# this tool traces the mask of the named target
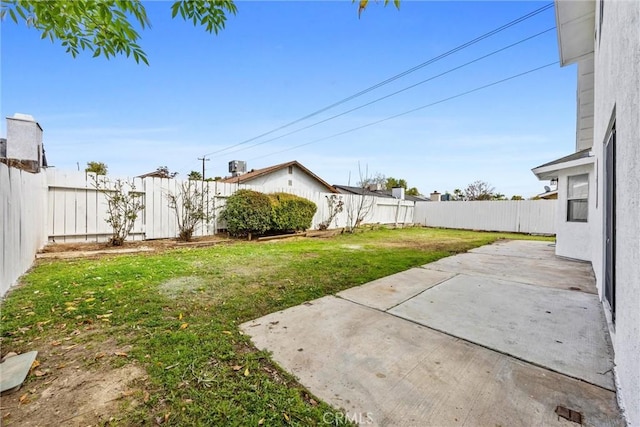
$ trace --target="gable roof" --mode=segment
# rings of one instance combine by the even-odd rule
[[[594,162],[594,158],[590,148],[587,148],[544,164],[532,169],[532,172],[541,180],[558,178],[558,170],[565,169],[586,164],[590,164]]]
[[[291,166],[295,166],[327,188],[328,191],[332,193],[339,193],[336,189],[311,171],[296,160],[291,161],[260,169],[254,169],[247,173],[233,177],[228,177],[219,181],[221,182],[242,184],[257,178]]]

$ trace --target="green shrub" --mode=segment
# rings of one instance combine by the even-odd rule
[[[269,195],[271,202],[272,211],[271,226],[271,231],[283,232],[302,231],[310,228],[314,214],[316,213],[317,207],[315,203],[307,199],[294,195],[286,193],[274,193]]]
[[[249,234],[262,234],[270,229],[272,212],[270,198],[265,194],[250,190],[239,190],[227,199],[226,205],[221,214],[221,218],[226,221],[229,233],[234,236],[245,236]]]

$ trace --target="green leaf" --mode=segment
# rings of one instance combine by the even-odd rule
[[[172,10],[172,18],[175,18],[178,13],[180,9],[180,4],[182,4],[178,1],[177,1],[175,2],[174,2],[171,8]]]

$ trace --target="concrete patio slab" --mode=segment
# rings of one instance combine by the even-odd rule
[[[491,425],[528,426],[532,425],[561,426],[575,426],[554,413],[558,404],[582,413],[584,426],[623,426],[613,392],[557,373],[548,371],[505,355],[370,308],[335,297],[325,297],[314,301],[243,324],[241,329],[249,335],[258,348],[271,351],[275,361],[298,378],[310,391],[329,403],[344,410],[346,417],[363,425],[394,426],[486,426]]]
[[[352,288],[338,293],[338,296],[348,300],[374,308],[382,310],[386,310],[393,307],[422,292],[454,276],[454,273],[443,272],[418,268],[415,268],[370,282],[364,285]]]
[[[471,253],[477,253],[506,256],[519,257],[538,259],[546,259],[555,258],[555,243],[544,241],[530,241],[508,240],[500,240],[492,244],[479,247],[468,251]]]
[[[479,276],[492,277],[522,283],[568,290],[575,290],[597,294],[591,264],[584,262],[572,261],[551,257],[543,259],[497,255],[481,253],[464,253],[422,266],[428,269]]]
[[[446,333],[513,356],[535,364],[597,385],[615,391],[613,376],[613,362],[601,305],[597,295],[580,292],[552,289],[490,278],[459,275],[435,287],[430,289],[390,310],[392,314]]]
[[[38,352],[36,351],[31,351],[8,358],[0,364],[0,393],[17,388],[24,382],[30,370],[33,363],[36,359]]]

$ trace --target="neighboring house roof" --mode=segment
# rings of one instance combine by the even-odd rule
[[[594,159],[590,148],[588,148],[563,157],[544,164],[532,169],[532,172],[541,180],[558,178],[558,171],[567,168],[593,163]]]
[[[391,190],[370,190],[367,188],[358,187],[341,185],[333,185],[340,193],[345,194],[353,194],[369,196],[374,196],[388,198],[394,198]],[[412,201],[430,201],[430,199],[422,196],[413,196],[405,194],[405,200]]]
[[[300,163],[294,160],[295,161],[291,161],[260,169],[254,169],[244,174],[232,177],[227,177],[219,181],[226,183],[230,183],[243,184],[254,179],[258,178],[288,167],[291,166],[295,166],[327,188],[329,192],[338,193],[336,189]]]
[[[172,174],[166,175],[168,174],[163,171],[158,170],[151,172],[137,176],[137,178],[160,178],[171,179],[173,178]]]
[[[558,197],[558,193],[557,189],[555,190],[553,190],[539,194],[536,197],[536,198],[549,200],[557,199]]]

